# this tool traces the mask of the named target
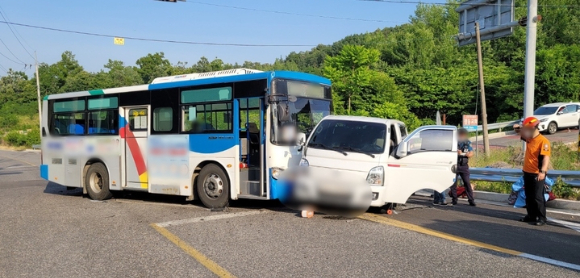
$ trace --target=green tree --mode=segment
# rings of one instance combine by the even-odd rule
[[[164,76],[168,76],[171,69],[171,64],[168,59],[166,59],[163,52],[159,52],[154,54],[150,54],[137,60],[136,63],[138,66],[137,72],[139,73],[142,79],[146,83],[151,83],[155,78]]]
[[[347,102],[346,113],[351,114],[351,101],[353,97],[361,97],[364,87],[369,87],[373,72],[370,66],[378,62],[380,53],[374,49],[368,49],[362,46],[350,45],[346,45],[342,50],[339,55],[333,57],[327,56],[324,68],[324,75],[330,79],[333,83],[333,88],[339,99]]]

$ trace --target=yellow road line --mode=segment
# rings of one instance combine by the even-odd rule
[[[201,253],[181,239],[175,235],[170,232],[166,229],[155,224],[150,225],[158,232],[179,247],[189,255],[197,261],[215,274],[219,277],[226,277],[235,278],[235,276]]]
[[[361,219],[392,226],[420,233],[437,237],[465,244],[499,252],[516,256],[522,255],[523,253],[517,251],[496,246],[472,240],[433,230],[425,228],[415,225],[391,219],[381,216],[366,213],[358,217]]]

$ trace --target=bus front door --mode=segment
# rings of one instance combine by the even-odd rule
[[[263,98],[243,98],[239,100],[239,110],[240,128],[239,132],[240,144],[240,197],[248,196],[253,197],[265,198],[267,194],[264,184],[264,136],[263,132],[264,128],[264,119]]]
[[[149,130],[149,106],[141,106],[139,107],[128,107],[124,108],[124,116],[125,122],[122,130],[121,135],[124,140],[124,165],[125,186],[132,189],[147,190],[148,188],[148,182],[146,157],[147,151],[147,141]]]

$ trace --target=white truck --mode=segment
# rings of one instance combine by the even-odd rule
[[[454,182],[457,160],[457,147],[456,126],[424,126],[417,129],[408,135],[405,125],[401,121],[367,117],[345,116],[328,116],[319,122],[304,144],[303,153],[300,165],[309,167],[310,171],[331,177],[339,175],[348,176],[364,182],[370,186],[372,193],[371,207],[381,207],[388,204],[404,204],[412,194],[420,190],[427,189],[436,190],[440,192],[451,186]]]

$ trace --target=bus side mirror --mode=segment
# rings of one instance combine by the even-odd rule
[[[290,120],[290,115],[289,110],[287,104],[283,103],[278,103],[277,108],[277,112],[278,120],[281,122],[285,122]]]
[[[396,153],[396,156],[400,158],[407,156],[408,152],[408,142],[404,141],[402,143],[398,145]]]

